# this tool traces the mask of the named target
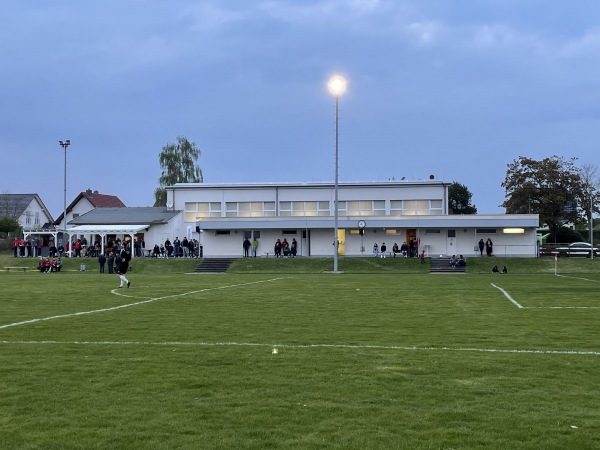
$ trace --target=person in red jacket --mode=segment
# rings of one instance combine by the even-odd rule
[[[13,245],[14,257],[16,257],[18,256],[19,246],[19,240],[16,236],[13,241]]]

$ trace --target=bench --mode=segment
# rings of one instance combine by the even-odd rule
[[[24,272],[27,271],[28,267],[5,267],[3,268],[7,271],[14,270],[23,270]]]

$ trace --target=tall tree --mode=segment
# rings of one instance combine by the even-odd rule
[[[600,213],[600,173],[597,166],[592,164],[585,164],[580,169],[580,174],[583,191],[583,195],[581,208],[584,212],[587,219],[591,221],[594,212],[596,213]]]
[[[195,143],[182,136],[177,136],[177,144],[168,144],[163,147],[159,157],[159,161],[162,171],[159,181],[159,185],[155,192],[155,206],[166,206],[166,186],[171,186],[177,183],[201,183],[203,180],[202,172],[200,168],[196,163],[200,156],[200,152]]]
[[[506,208],[506,213],[539,213],[540,222],[546,224],[550,228],[552,241],[556,241],[556,232],[560,226],[569,222],[576,223],[582,218],[583,186],[579,168],[575,166],[576,158],[566,159],[556,155],[540,161],[521,156],[508,165],[505,180],[501,185],[505,190],[505,200],[502,206]]]
[[[477,210],[476,206],[471,204],[472,194],[466,186],[455,181],[449,186],[448,194],[449,206],[454,214],[476,214]]]

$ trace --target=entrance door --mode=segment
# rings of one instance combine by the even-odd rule
[[[448,229],[447,232],[446,251],[446,255],[456,255],[456,230],[452,229]]]
[[[412,248],[413,254],[410,254],[407,256],[414,257],[418,256],[418,251],[419,241],[418,243],[416,229],[407,229],[406,232],[406,242],[409,248],[409,254],[411,250],[410,243],[412,239],[413,243],[413,247]]]
[[[345,229],[338,229],[338,237],[337,235],[338,243],[338,256],[344,256],[345,254]]]

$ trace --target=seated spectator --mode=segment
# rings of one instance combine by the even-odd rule
[[[463,255],[460,255],[458,261],[456,263],[456,267],[465,267],[467,263]]]
[[[47,273],[51,271],[51,262],[49,258],[47,258],[43,260],[43,270],[41,270],[45,273]]]
[[[152,258],[153,257],[154,257],[158,258],[160,255],[160,250],[158,244],[155,244],[153,248]]]
[[[492,273],[499,273],[499,271],[498,266],[494,266],[492,269]]]
[[[507,274],[508,272],[507,267],[505,266],[503,266],[503,268],[501,272],[503,274]]]
[[[455,267],[457,263],[457,260],[455,255],[452,255],[452,256],[450,260],[450,265],[451,267]]]

